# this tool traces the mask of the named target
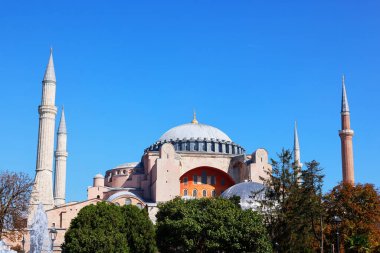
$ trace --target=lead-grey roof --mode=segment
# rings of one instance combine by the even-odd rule
[[[47,65],[43,80],[44,81],[56,81],[56,77],[55,74],[53,58],[52,49],[50,51],[50,55],[48,65]]]
[[[192,138],[197,140],[198,138],[203,139],[211,140],[212,138],[216,140],[216,139],[233,142],[226,134],[217,128],[204,124],[200,124],[188,123],[172,128],[162,135],[158,141],[166,141],[175,140],[180,139],[178,140],[188,139],[188,140]]]
[[[349,112],[349,106],[347,97],[345,83],[345,79],[343,75],[342,82],[342,99],[341,112]]]
[[[58,133],[67,133],[66,124],[65,119],[64,108],[62,108],[61,116],[58,130]]]
[[[133,193],[128,191],[120,191],[118,192],[117,192],[111,195],[107,200],[107,201],[111,201],[110,202],[120,197],[133,197],[139,199],[140,201],[145,203],[140,197]]]
[[[248,181],[249,182],[242,182],[234,185],[229,188],[222,193],[221,197],[224,198],[230,198],[234,196],[239,196],[240,198],[240,204],[243,210],[244,209],[248,209],[257,207],[258,203],[257,201],[262,199],[266,196],[265,195],[264,185],[256,182],[252,182]]]

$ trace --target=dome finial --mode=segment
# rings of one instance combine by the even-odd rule
[[[196,112],[194,109],[193,114],[193,120],[190,122],[193,124],[198,124],[198,122],[196,118]]]

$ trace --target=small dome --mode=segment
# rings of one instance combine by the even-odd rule
[[[144,203],[144,202],[140,197],[133,193],[128,191],[120,191],[115,193],[108,197],[107,201],[111,202],[116,199],[120,197],[130,197],[135,198],[139,200]]]
[[[104,178],[104,176],[100,174],[97,174],[93,177],[96,178]]]
[[[244,182],[233,185],[222,193],[221,197],[226,199],[230,198],[234,196],[239,196],[240,198],[240,204],[243,210],[244,209],[254,209],[258,206],[258,202],[256,201],[263,199],[265,195],[264,189],[265,187],[264,185],[256,182]],[[254,197],[255,193],[257,193],[256,196],[255,195]]]
[[[193,123],[188,123],[173,128],[169,130],[160,137],[159,141],[164,141],[189,139],[193,138],[194,139],[200,138],[201,140],[205,139],[209,140],[213,138],[214,140],[218,139],[221,141],[226,141],[233,142],[225,133],[218,129],[212,126],[203,124]]]

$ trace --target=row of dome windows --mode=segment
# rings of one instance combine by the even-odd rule
[[[195,175],[192,176],[192,180],[193,184],[203,184],[216,185],[217,182],[216,177],[217,176],[211,175],[212,176],[207,176],[206,171],[203,171],[201,176]],[[183,177],[183,181],[184,185],[187,185],[188,183],[188,177]],[[220,181],[221,185],[225,185],[225,179],[223,178],[222,177]]]
[[[189,141],[185,142],[173,143],[175,150],[180,151],[205,151],[218,152],[227,153],[238,154],[242,153],[242,148],[232,144],[219,143],[215,142],[200,142],[196,141],[192,142]]]
[[[132,169],[127,170],[123,169],[125,170],[116,170],[112,172],[111,172],[108,174],[106,176],[108,182],[112,182],[112,176],[121,175],[130,175],[132,173]]]
[[[203,189],[202,192],[202,197],[216,197],[216,192],[215,190],[211,190],[211,192],[209,195],[208,192],[206,189]],[[193,189],[192,191],[192,195],[190,196],[197,198],[198,196],[198,191],[197,189]],[[189,196],[188,193],[189,195],[188,189],[184,189],[183,194],[183,196]],[[222,190],[221,193],[223,192]]]
[[[245,150],[241,147],[235,144],[231,143],[208,142],[204,141],[200,141],[194,140],[196,141],[187,141],[181,142],[183,141],[175,142],[173,141],[169,143],[171,143],[176,151],[197,151],[226,153],[229,154],[240,154],[244,153]],[[158,151],[160,147],[161,147],[163,143],[159,142],[152,145],[152,146],[148,148],[149,150]]]
[[[126,198],[125,201],[124,205],[130,205],[132,204],[132,200],[130,198]],[[140,209],[144,208],[142,207],[144,206],[140,203],[137,203],[136,206]],[[120,203],[116,202],[114,204],[118,206],[120,206]]]

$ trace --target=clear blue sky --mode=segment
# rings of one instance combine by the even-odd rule
[[[0,113],[2,118],[0,126],[0,170],[6,169],[26,172],[34,177],[38,127],[38,107],[41,97],[41,82],[48,59],[50,45],[54,48],[54,56],[57,80],[57,106],[65,106],[68,136],[67,200],[82,200],[86,198],[86,187],[92,184],[92,177],[125,162],[139,161],[144,149],[154,142],[168,129],[191,120],[193,108],[197,110],[199,122],[220,128],[250,153],[260,147],[266,148],[272,158],[283,148],[292,148],[294,120],[298,120],[302,161],[315,160],[320,162],[326,174],[325,192],[341,180],[340,140],[338,134],[340,125],[341,75],[345,73],[354,139],[355,175],[356,182],[368,182],[380,186],[380,170],[378,156],[380,152],[379,118],[380,104],[380,1],[187,1],[1,1],[0,6]]]

